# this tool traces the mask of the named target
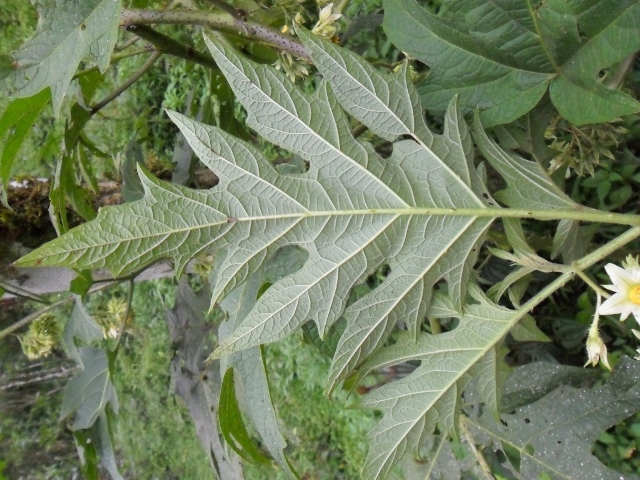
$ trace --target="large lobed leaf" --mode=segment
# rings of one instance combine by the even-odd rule
[[[624,356],[607,383],[596,388],[577,388],[567,385],[561,386],[539,400],[503,415],[499,422],[477,405],[470,412],[470,417],[464,420],[477,443],[486,448],[508,452],[505,456],[512,477],[525,480],[541,477],[571,480],[578,477],[585,480],[615,480],[619,479],[638,480],[638,475],[625,475],[606,467],[592,454],[592,445],[602,432],[640,411],[640,364]],[[546,367],[534,364],[531,368],[527,367],[530,373]],[[529,375],[528,385],[535,384]]]
[[[284,338],[311,319],[322,338],[341,316],[347,325],[335,352],[328,387],[329,391],[384,344],[395,325],[401,321],[408,331],[400,336],[409,346],[426,345],[419,329],[431,301],[432,287],[442,279],[448,285],[447,316],[462,312],[471,270],[488,225],[503,211],[491,198],[473,164],[471,135],[454,101],[445,116],[444,135],[434,135],[426,128],[418,95],[409,81],[406,65],[393,75],[381,74],[357,56],[301,30],[300,34],[323,78],[314,94],[302,94],[285,76],[269,67],[249,62],[224,45],[207,40],[208,47],[248,114],[248,123],[263,136],[309,162],[309,171],[301,174],[278,173],[255,147],[216,128],[204,125],[172,111],[170,115],[200,159],[220,177],[219,185],[208,191],[196,191],[163,182],[140,170],[145,197],[138,201],[101,210],[97,218],[20,259],[20,265],[65,265],[80,269],[109,268],[116,276],[131,273],[165,257],[173,258],[179,275],[189,260],[203,250],[214,249],[215,259],[211,279],[213,305],[251,278],[282,247],[294,245],[306,252],[303,267],[273,282],[230,330],[212,356],[218,357]],[[381,423],[390,429],[374,431],[366,478],[388,471],[404,451],[438,423],[444,431],[455,432],[459,393],[476,370],[483,379],[485,399],[495,412],[501,375],[499,341],[521,316],[502,312],[509,318],[493,322],[485,333],[470,337],[461,329],[434,339],[452,342],[449,348],[460,358],[454,366],[432,377],[428,367],[420,367],[416,385],[435,380],[437,388],[428,397],[420,397],[423,387],[402,400],[412,418],[407,422],[387,413]],[[525,198],[537,198],[543,209],[574,209],[549,183],[528,181],[535,168],[519,174],[522,159],[506,155],[476,127],[480,142],[488,157]],[[345,111],[383,138],[394,143],[390,158],[381,158],[369,144],[353,138]],[[391,271],[379,287],[347,307],[350,290],[385,264]],[[286,466],[282,451],[284,443],[271,422],[260,433],[270,442],[269,450]],[[398,399],[382,398],[390,392],[388,387],[370,396],[369,406],[386,410]],[[260,363],[260,357],[247,354],[230,360],[235,367],[247,362]],[[248,404],[258,394],[244,387]],[[459,347],[473,342],[473,352]],[[429,363],[416,349],[415,358]]]
[[[96,59],[99,69],[104,72],[110,62],[110,57],[116,42],[120,18],[121,0],[38,0],[37,5],[40,18],[35,35],[17,51],[13,53],[11,68],[0,69],[0,79],[4,78],[10,96],[23,97],[31,96],[50,86],[54,112],[58,115],[64,95],[81,60],[88,55]]]
[[[528,317],[524,311],[517,312],[492,304],[476,286],[469,291],[475,303],[467,304],[460,315],[450,299],[440,294],[436,296],[428,313],[431,318],[460,318],[456,330],[438,335],[422,334],[416,340],[404,332],[398,335],[394,344],[375,353],[363,364],[359,373],[361,378],[371,370],[409,361],[420,361],[420,366],[409,376],[381,387],[363,399],[361,403],[365,407],[379,409],[385,415],[370,434],[371,447],[363,472],[363,478],[384,478],[397,460],[407,453],[417,453],[425,434],[433,431],[438,424],[443,431],[455,434],[460,406],[459,396],[473,378],[490,415],[499,412],[499,393],[508,371],[502,359],[504,352],[501,347],[501,341],[519,319]],[[535,328],[530,332],[520,332],[520,339],[524,341],[538,340],[541,332]]]
[[[568,2],[561,0],[551,0],[536,4],[528,0],[450,0],[444,3],[441,15],[430,14],[413,0],[385,0],[385,30],[394,45],[430,66],[430,76],[418,86],[425,107],[443,111],[452,97],[459,93],[464,110],[481,109],[483,123],[488,126],[511,122],[531,110],[549,87],[551,100],[562,116],[576,124],[606,122],[618,116],[640,111],[640,103],[618,90],[608,88],[600,82],[598,76],[603,69],[619,62],[640,48],[640,37],[637,33],[637,26],[640,22],[640,2],[636,0],[591,0]]]

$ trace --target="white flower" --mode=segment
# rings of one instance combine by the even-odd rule
[[[623,264],[624,269],[614,264],[609,264],[604,267],[614,285],[605,285],[604,287],[616,293],[604,302],[598,309],[598,313],[602,315],[611,315],[620,314],[620,320],[625,320],[632,312],[636,320],[640,324],[640,266],[634,257],[629,256]]]

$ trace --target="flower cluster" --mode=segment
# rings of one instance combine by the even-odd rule
[[[339,13],[332,13],[333,9],[333,3],[329,3],[323,8],[321,10],[319,14],[319,20],[313,28],[312,33],[323,37],[330,38],[334,36],[336,32],[336,27],[334,23],[343,16]]]
[[[55,316],[51,314],[44,314],[34,321],[30,326],[26,334],[18,336],[23,352],[31,361],[42,357],[48,356],[57,344],[60,331]]]

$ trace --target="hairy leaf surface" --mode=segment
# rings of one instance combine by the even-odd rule
[[[419,89],[425,107],[443,111],[452,97],[459,92],[463,107],[467,112],[480,107],[483,124],[489,126],[511,122],[531,110],[549,88],[551,100],[562,116],[576,124],[605,122],[619,116],[639,111],[640,103],[621,91],[608,88],[599,81],[598,75],[605,68],[619,62],[640,48],[637,26],[640,22],[640,3],[636,0],[611,1],[607,0],[589,0],[577,2],[549,1],[536,4],[527,0],[501,0],[490,2],[482,0],[450,0],[443,5],[441,15],[430,14],[413,0],[385,0],[385,31],[398,48],[427,64],[431,69],[429,77],[420,84]]]
[[[481,307],[465,306],[470,273],[489,224],[504,211],[489,195],[474,164],[471,135],[454,100],[445,117],[443,135],[432,135],[425,124],[418,95],[409,80],[406,65],[393,74],[382,74],[354,54],[300,30],[300,34],[323,78],[314,94],[303,93],[283,75],[268,66],[250,63],[225,45],[206,39],[212,54],[248,115],[248,124],[266,138],[308,162],[308,171],[297,174],[276,170],[254,146],[214,127],[207,126],[174,112],[168,112],[200,159],[220,177],[218,186],[203,192],[162,182],[139,168],[144,197],[138,201],[101,210],[97,218],[22,258],[21,265],[64,265],[76,268],[108,268],[116,275],[128,274],[166,257],[174,259],[178,275],[193,256],[207,249],[216,251],[211,279],[213,305],[251,278],[275,252],[292,245],[305,252],[303,266],[273,281],[237,323],[224,335],[212,357],[243,351],[283,338],[311,320],[322,339],[339,318],[344,318],[346,326],[335,352],[328,384],[328,392],[383,345],[398,322],[407,328],[399,337],[410,353],[397,352],[385,361],[396,363],[399,354],[424,362],[409,384],[402,381],[374,392],[366,404],[386,412],[379,429],[374,430],[372,451],[365,470],[367,479],[388,471],[406,449],[439,424],[444,432],[455,432],[459,395],[473,374],[480,376],[487,405],[496,412],[502,377],[500,340],[522,315],[494,307],[481,298]],[[533,167],[525,174],[518,173],[519,160],[506,155],[477,128],[486,155],[525,198],[537,198],[542,209],[574,209],[551,184],[529,180]],[[424,351],[431,343],[419,331],[430,303],[433,286],[443,279],[448,293],[441,310],[448,315],[474,319],[450,334],[433,337],[436,346],[450,341],[442,359],[433,361],[441,367],[449,356],[455,361],[446,368],[432,369]],[[382,158],[370,144],[353,138],[347,113],[394,146],[389,158]],[[379,287],[347,306],[350,291],[382,266],[388,266],[389,273]],[[284,465],[284,442],[272,424],[264,427],[274,435],[269,450]],[[231,363],[260,362],[259,356],[237,356]],[[391,411],[395,402],[407,407],[400,417]],[[376,357],[375,364],[394,350],[392,346]]]
[[[253,347],[222,358],[220,362],[221,375],[225,376],[230,369],[236,369],[239,373],[234,377],[235,387],[242,412],[247,415],[265,447],[280,466],[292,478],[299,478],[284,453],[287,443],[280,429],[275,409],[271,397],[265,363],[263,347]],[[257,271],[250,278],[227,295],[220,305],[228,314],[228,319],[219,327],[219,336],[221,341],[228,337],[250,312],[259,297],[264,285],[268,285],[301,268],[305,261],[306,253],[295,247],[289,247],[279,250]]]
[[[407,453],[417,452],[423,435],[432,432],[438,424],[442,431],[455,433],[460,406],[459,396],[473,378],[490,415],[496,416],[499,410],[499,393],[508,371],[502,359],[505,352],[501,350],[501,341],[519,319],[528,316],[525,312],[517,312],[492,304],[476,286],[469,291],[475,303],[467,304],[460,315],[449,298],[440,294],[435,297],[428,314],[434,318],[459,317],[459,324],[455,330],[437,335],[421,334],[417,341],[405,332],[397,335],[395,344],[375,352],[362,366],[359,373],[361,378],[372,370],[409,361],[420,361],[420,366],[409,376],[381,387],[363,399],[361,406],[382,410],[384,417],[371,433],[371,447],[363,473],[364,478],[384,477],[396,461]],[[520,332],[522,340],[537,340],[536,333]]]
[[[38,0],[37,5],[40,18],[35,35],[16,52],[12,56],[12,71],[4,79],[11,96],[24,97],[33,95],[50,86],[54,113],[58,114],[66,91],[81,60],[88,55],[95,59],[101,71],[105,70],[110,62],[110,57],[116,42],[120,18],[121,0]]]
[[[514,477],[524,479],[541,478],[545,475],[555,479],[575,479],[578,471],[581,479],[596,480],[639,479],[636,475],[623,475],[606,467],[591,453],[593,443],[603,431],[634,414],[640,410],[640,368],[637,362],[624,357],[606,384],[597,388],[575,388],[565,384],[532,404],[519,408],[515,412],[503,415],[500,422],[478,407],[473,410],[471,418],[466,419],[475,440],[489,448],[511,449],[519,455],[519,462],[511,465]]]

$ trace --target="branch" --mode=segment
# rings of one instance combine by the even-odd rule
[[[306,60],[310,60],[310,52],[296,39],[248,18],[244,15],[233,16],[226,13],[181,10],[159,11],[132,9],[123,9],[121,16],[121,26],[127,26],[157,24],[177,24],[206,26],[216,30],[241,36],[253,40],[257,40]]]
[[[65,304],[74,298],[74,296],[69,296],[37,311],[25,317],[6,328],[0,331],[0,340],[13,332],[27,325],[34,320],[35,320],[44,314],[61,306]]]
[[[15,331],[27,325],[31,322],[37,319],[44,314],[50,311],[62,306],[71,301],[75,300],[76,296],[72,294],[58,301],[32,313],[4,329],[0,331],[0,340]],[[121,282],[123,280],[114,280],[102,285],[93,286],[88,293],[94,293],[108,288]]]
[[[145,25],[137,25],[128,28],[129,32],[150,43],[156,51],[188,60],[217,71],[219,69],[211,57],[177,41],[168,36],[154,30],[150,27]]]
[[[116,98],[136,82],[155,62],[163,53],[156,51],[150,56],[140,69],[136,72],[119,87],[91,108],[91,115],[93,115]]]
[[[68,376],[77,370],[73,368],[65,368],[64,366],[44,372],[36,372],[39,374],[24,380],[18,380],[5,384],[0,385],[0,391],[7,390],[14,388],[23,387],[30,384],[44,382],[56,378],[64,377]]]

